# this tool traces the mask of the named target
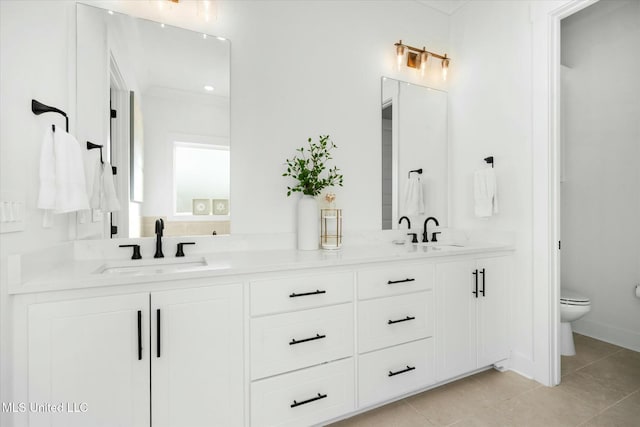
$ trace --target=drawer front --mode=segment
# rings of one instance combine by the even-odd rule
[[[434,372],[434,356],[433,339],[429,338],[369,353],[359,357],[358,372],[359,407],[362,408],[430,385],[435,383]]]
[[[254,316],[305,309],[353,301],[353,288],[354,274],[349,272],[319,275],[290,277],[276,279],[252,281],[250,288],[251,296],[251,315]]]
[[[424,290],[432,289],[434,284],[434,266],[431,264],[417,263],[399,263],[379,268],[362,270],[358,272],[358,299],[365,299],[395,295]]]
[[[353,358],[347,359],[251,383],[251,426],[303,426],[314,425],[354,410],[355,406],[354,373]]]
[[[358,318],[359,338],[359,352],[362,353],[423,338],[433,336],[434,324],[433,291],[427,291],[418,293],[359,302]]]
[[[353,339],[354,335],[353,322],[353,303],[315,309],[251,319],[251,379],[257,379],[346,357],[353,355],[354,348]]]

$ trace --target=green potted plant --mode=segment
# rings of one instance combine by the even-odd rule
[[[298,203],[297,219],[298,223],[298,249],[305,250],[313,250],[318,249],[319,241],[319,211],[315,196],[319,195],[324,188],[337,185],[343,186],[343,177],[336,166],[328,168],[326,164],[329,160],[332,160],[331,151],[337,147],[328,135],[320,135],[317,143],[312,142],[312,137],[308,139],[308,148],[301,147],[295,151],[299,152],[291,159],[286,159],[287,171],[282,175],[297,180],[295,185],[287,187],[287,197],[296,192],[301,192],[302,196]]]

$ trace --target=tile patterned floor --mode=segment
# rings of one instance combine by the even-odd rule
[[[524,427],[528,426],[553,427],[574,426],[597,427],[640,427],[640,353],[574,333],[577,355],[572,357],[562,357],[562,383],[557,387],[546,387],[511,372],[502,373],[492,370],[486,371],[336,423],[331,427],[427,427],[431,426],[482,427]]]

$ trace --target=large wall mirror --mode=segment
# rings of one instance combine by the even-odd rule
[[[413,227],[418,228],[417,222],[429,216],[435,216],[439,221],[441,226],[446,226],[448,221],[448,149],[447,118],[447,93],[442,91],[388,78],[382,77],[382,101],[381,105],[382,127],[382,230],[398,229],[398,220],[403,216],[410,217]]]
[[[166,235],[198,235],[229,234],[231,221],[229,200],[230,160],[230,42],[223,38],[195,32],[121,14],[82,4],[77,4],[77,138],[83,145],[88,141],[102,146],[102,159],[116,167],[115,190],[122,209],[112,213],[93,210],[90,218],[79,225],[80,237],[145,237],[154,235],[154,223],[157,218],[164,218]],[[87,151],[87,173],[90,177],[99,168],[100,148]]]

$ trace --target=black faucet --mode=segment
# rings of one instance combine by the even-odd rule
[[[401,225],[402,221],[405,219],[408,225],[408,229],[410,230],[411,228],[411,224],[410,220],[407,216],[403,216],[399,219],[398,224]]]
[[[427,242],[429,241],[428,238],[427,228],[428,222],[432,220],[434,221],[436,226],[439,226],[439,224],[438,220],[434,217],[429,217],[425,220],[424,225],[424,229],[422,242]]]
[[[163,258],[164,256],[162,250],[162,239],[164,226],[164,222],[163,219],[157,219],[155,223],[156,245],[156,251],[154,257],[155,258]]]

